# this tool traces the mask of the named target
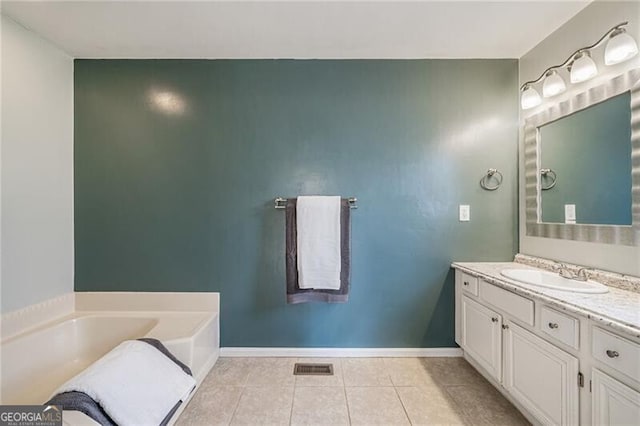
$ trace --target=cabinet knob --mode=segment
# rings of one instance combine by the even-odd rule
[[[465,281],[463,283],[464,286],[469,286],[469,282]]]
[[[551,329],[556,329],[560,326],[556,323],[550,323],[552,322],[548,323],[548,327]]]
[[[491,321],[495,323],[496,322],[498,322],[498,318],[497,317],[493,317],[492,316]]]
[[[619,352],[618,352],[614,350],[606,350],[606,352],[607,356],[611,358],[615,358],[619,357]]]
[[[509,329],[509,326],[505,324],[503,324],[502,327],[502,329],[507,330],[505,329]]]

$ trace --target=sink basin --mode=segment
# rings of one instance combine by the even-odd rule
[[[506,277],[529,285],[570,292],[593,294],[607,293],[608,289],[605,285],[592,281],[579,281],[562,277],[556,273],[546,271],[523,269],[503,269],[500,274]]]

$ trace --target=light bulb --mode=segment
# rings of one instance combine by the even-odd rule
[[[553,70],[546,74],[543,85],[543,96],[546,98],[554,96],[560,94],[566,90],[566,85],[562,77],[558,73],[557,71]]]
[[[626,32],[622,27],[613,32],[605,48],[605,65],[614,65],[625,61],[635,56],[638,52],[638,47],[633,37],[626,33]]]
[[[522,109],[529,109],[535,107],[541,103],[541,98],[539,94],[536,89],[530,86],[525,86],[521,96],[521,103]]]
[[[571,65],[570,77],[571,83],[578,83],[583,82],[592,78],[596,76],[598,71],[595,63],[586,50],[576,55],[576,58]]]

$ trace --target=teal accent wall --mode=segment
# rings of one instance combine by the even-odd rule
[[[511,261],[517,246],[517,177],[518,93],[516,60],[211,60],[75,60],[75,287],[77,291],[212,291],[221,293],[221,346],[346,347],[455,347],[452,261]],[[352,283],[350,299],[347,304],[312,304],[290,305],[285,304],[284,212],[273,208],[273,198],[308,194],[356,196],[360,207],[352,214]],[[503,187],[493,193],[482,190],[477,182],[490,166],[504,173]],[[458,222],[458,204],[471,204],[471,222]],[[152,101],[151,93],[164,93],[158,102],[172,110],[168,113]]]
[[[540,128],[541,154],[541,168],[552,168],[557,174],[558,178],[555,187],[542,192],[542,222],[564,223],[564,204],[576,204],[576,223],[594,224],[632,225],[631,140],[631,101],[630,92],[626,92],[598,104],[551,123]]]

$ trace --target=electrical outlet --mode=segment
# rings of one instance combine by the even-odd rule
[[[468,205],[460,205],[459,208],[459,221],[470,221],[470,206]]]

